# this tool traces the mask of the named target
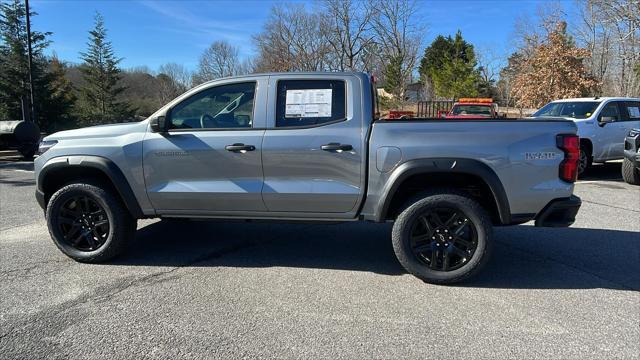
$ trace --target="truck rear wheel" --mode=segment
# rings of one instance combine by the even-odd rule
[[[427,194],[411,204],[399,215],[394,224],[392,232],[393,247],[398,260],[407,271],[426,282],[437,284],[450,284],[462,281],[477,273],[487,261],[491,250],[492,225],[489,216],[480,204],[465,194],[454,190],[442,190]]]
[[[640,171],[635,167],[633,162],[626,158],[624,158],[622,166],[622,176],[625,182],[634,185],[640,185]]]
[[[126,209],[121,200],[100,184],[86,183],[74,183],[65,186],[53,194],[49,202],[46,211],[47,224],[52,238],[55,244],[64,254],[77,261],[88,263],[99,263],[112,259],[124,251],[127,241],[133,237],[136,229],[136,221]]]

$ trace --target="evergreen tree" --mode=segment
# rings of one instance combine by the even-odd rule
[[[5,119],[22,119],[22,100],[28,106],[30,96],[29,91],[28,46],[26,28],[26,10],[22,1],[18,0],[0,3],[0,55],[0,107],[0,118]],[[46,38],[52,33],[46,32],[31,31],[31,36],[33,61],[32,74],[36,115],[36,121],[42,130],[48,130],[59,117],[60,112],[56,107],[69,104],[59,104],[51,89],[52,76],[48,71],[48,62],[43,53],[45,48],[51,43]],[[38,15],[34,12],[30,12],[31,17]]]
[[[419,68],[420,77],[423,82],[431,82],[436,95],[453,99],[468,96],[476,96],[481,85],[480,76],[477,66],[477,62],[474,50],[473,45],[464,40],[459,30],[454,38],[439,36],[426,49]]]
[[[126,88],[120,85],[120,70],[118,65],[122,59],[115,56],[111,42],[107,40],[107,31],[104,25],[104,18],[98,12],[95,17],[95,28],[89,32],[88,52],[80,53],[84,62],[81,68],[85,84],[81,89],[81,95],[83,100],[82,109],[82,115],[83,121],[90,124],[119,121],[123,120],[131,116],[131,111],[127,103],[120,100],[119,96]]]
[[[452,40],[450,36],[446,38],[439,34],[429,47],[426,48],[418,70],[422,81],[431,81],[431,75],[444,67],[444,62],[451,52],[451,44]]]
[[[394,56],[389,59],[389,63],[386,65],[384,75],[385,75],[384,86],[384,90],[389,93],[395,96],[393,107],[397,107],[402,105],[404,98],[404,87],[405,85],[402,74],[402,59],[398,56]]]
[[[75,119],[71,117],[72,110],[76,99],[71,81],[66,76],[66,67],[54,54],[49,61],[49,70],[48,74],[49,82],[48,86],[49,96],[43,100],[48,102],[44,104],[52,118],[56,119],[56,123],[50,123],[45,130],[48,132],[53,132],[73,127]]]

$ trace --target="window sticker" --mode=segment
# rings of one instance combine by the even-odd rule
[[[629,117],[634,118],[640,118],[640,107],[635,107],[629,106],[628,109]]]
[[[323,117],[331,117],[332,97],[332,89],[302,89],[298,90],[286,90],[286,102],[285,117],[294,118]]]

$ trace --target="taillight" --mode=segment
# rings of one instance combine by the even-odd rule
[[[564,158],[560,164],[559,169],[559,177],[563,180],[569,182],[575,182],[577,178],[580,147],[579,137],[577,135],[569,134],[564,134],[560,135],[557,135],[556,139],[557,147],[564,151]]]

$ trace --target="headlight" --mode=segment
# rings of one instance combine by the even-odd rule
[[[46,141],[41,141],[38,148],[38,155],[41,155],[58,143],[58,141],[56,140],[50,140]]]

